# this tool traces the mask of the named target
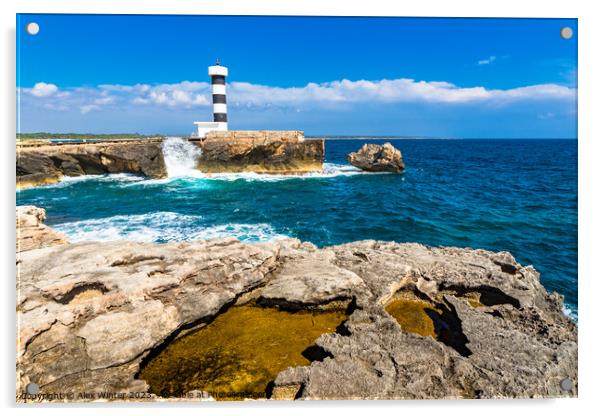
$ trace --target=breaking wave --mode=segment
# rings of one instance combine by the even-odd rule
[[[170,138],[164,142],[164,149],[166,166],[169,177],[161,179],[151,179],[138,175],[127,173],[76,176],[74,177],[64,176],[60,182],[28,188],[32,189],[43,188],[48,189],[69,187],[83,182],[100,182],[109,183],[119,186],[149,186],[170,184],[176,181],[184,181],[198,184],[203,181],[217,181],[276,182],[290,180],[323,179],[361,175],[387,175],[387,172],[367,172],[350,165],[324,162],[322,172],[311,172],[300,174],[274,174],[249,172],[229,173],[205,173],[196,169],[196,156],[202,151],[194,145],[183,139],[177,138]]]
[[[173,241],[205,240],[215,238],[234,237],[242,241],[253,242],[260,242],[286,238],[287,236],[276,232],[268,223],[250,224],[233,223],[211,226],[205,226],[201,223],[202,216],[187,215],[171,212],[154,212],[154,213],[135,215],[120,215],[104,218],[84,220],[54,225],[53,228],[67,235],[71,242],[90,241],[108,241],[125,240],[162,243]]]
[[[577,308],[573,305],[565,301],[563,308],[563,312],[564,314],[572,319],[576,322],[578,322],[578,312]]]
[[[168,175],[169,178],[178,177],[193,176],[198,172],[196,169],[197,159],[200,155],[202,153],[200,148],[186,139],[178,137],[168,137],[162,144],[163,155]]]
[[[370,175],[389,174],[385,172],[381,173],[366,172],[349,165],[330,163],[324,163],[322,172],[313,172],[301,174],[274,174],[247,172],[233,173],[218,173],[208,174],[194,169],[186,172],[186,175],[180,176],[172,176],[162,179],[144,179],[123,185],[130,186],[145,186],[162,185],[184,180],[192,184],[201,182],[222,181],[230,182],[235,181],[258,182],[277,182],[289,180],[322,179],[359,175]]]
[[[265,182],[288,180],[293,179],[332,178],[340,176],[348,176],[368,174],[375,174],[363,171],[350,165],[330,163],[324,163],[322,172],[312,172],[301,174],[272,174],[248,172],[234,173],[201,174],[203,178],[211,180],[221,180],[232,181],[236,180],[255,181],[267,181]]]

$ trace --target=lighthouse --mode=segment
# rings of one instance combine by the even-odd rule
[[[197,127],[197,138],[204,138],[209,131],[228,131],[227,112],[226,89],[226,78],[228,75],[228,68],[219,64],[219,60],[217,60],[215,65],[208,67],[208,74],[211,78],[211,83],[213,110],[213,122],[193,122]]]

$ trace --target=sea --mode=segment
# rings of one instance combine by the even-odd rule
[[[251,243],[292,237],[311,242],[321,247],[366,239],[421,243],[434,246],[458,246],[511,252],[521,265],[533,265],[541,274],[541,280],[546,289],[564,295],[568,315],[578,320],[577,245],[577,140],[500,139],[409,139],[367,138],[326,140],[324,171],[319,173],[281,176],[251,173],[207,175],[194,169],[194,161],[199,149],[181,138],[170,138],[163,143],[169,178],[151,179],[125,174],[104,175],[69,178],[57,184],[17,191],[17,205],[34,205],[47,209],[47,224],[64,233],[73,241],[125,239],[160,243],[231,236]],[[358,149],[365,142],[382,144],[389,141],[402,152],[406,170],[401,174],[363,172],[348,164],[345,155]]]

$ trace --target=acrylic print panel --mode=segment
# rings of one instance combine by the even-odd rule
[[[497,19],[80,15],[26,15],[17,15],[17,324],[17,400],[26,402],[186,400],[423,399],[571,397],[577,396],[577,21],[573,19]]]

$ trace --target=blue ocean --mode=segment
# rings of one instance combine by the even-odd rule
[[[407,170],[403,174],[367,173],[355,169],[346,162],[346,154],[359,148],[366,140],[339,139],[326,141],[326,161],[324,172],[299,177],[250,174],[221,174],[209,176],[193,169],[195,149],[180,139],[170,139],[164,144],[170,178],[154,180],[128,175],[92,176],[68,179],[58,184],[17,192],[17,205],[39,205],[47,210],[47,224],[67,234],[71,241],[127,239],[160,242],[233,236],[246,241],[263,241],[290,236],[322,246],[364,239],[374,239],[510,251],[522,265],[532,264],[541,274],[541,279],[546,289],[564,294],[568,313],[577,319],[577,140],[490,140],[383,139],[369,140],[374,143],[390,142],[402,151]]]

